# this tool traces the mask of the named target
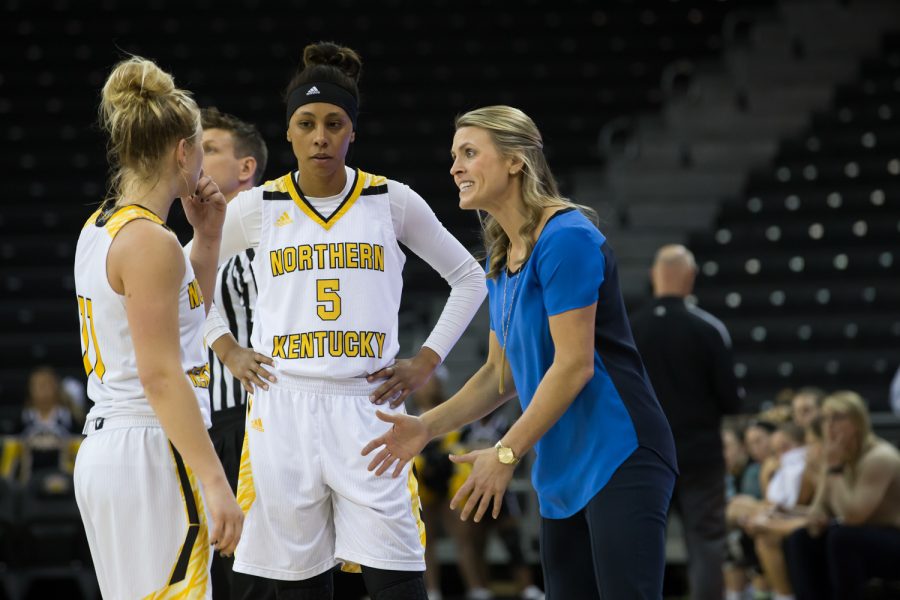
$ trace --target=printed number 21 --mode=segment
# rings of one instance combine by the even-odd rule
[[[322,320],[331,321],[337,320],[340,316],[341,312],[341,298],[337,293],[340,289],[340,283],[338,279],[322,279],[317,281],[317,314]]]
[[[81,325],[82,344],[83,354],[83,364],[87,375],[90,376],[93,371],[101,381],[106,371],[105,365],[103,362],[95,331],[94,319],[92,305],[92,299],[77,295]],[[92,365],[90,358],[89,353],[90,342],[88,335],[88,321],[90,321],[90,339],[93,343],[95,359]]]

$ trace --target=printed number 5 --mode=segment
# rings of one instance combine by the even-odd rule
[[[319,304],[317,307],[317,314],[322,320],[333,321],[338,319],[341,313],[341,298],[337,293],[340,289],[340,283],[338,279],[323,279],[317,281],[317,301]]]

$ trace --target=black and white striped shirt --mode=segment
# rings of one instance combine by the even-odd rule
[[[226,319],[231,332],[242,347],[250,347],[250,336],[252,331],[253,313],[257,296],[257,284],[252,265],[255,250],[249,249],[234,256],[220,267],[217,274],[214,302],[221,316]],[[235,379],[210,348],[209,352],[210,380],[209,385],[213,422],[217,413],[223,410],[246,404],[247,394],[239,380]]]

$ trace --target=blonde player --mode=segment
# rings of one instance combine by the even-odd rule
[[[296,157],[298,170],[239,195],[230,203],[223,231],[222,259],[249,246],[256,249],[255,267],[259,289],[251,339],[253,349],[273,359],[277,383],[261,365],[253,372],[234,373],[257,388],[250,402],[237,498],[247,513],[245,533],[236,553],[235,571],[276,579],[279,599],[318,599],[332,596],[332,568],[341,563],[359,563],[372,600],[427,599],[423,581],[425,532],[420,518],[416,482],[409,469],[398,480],[369,473],[359,449],[384,427],[376,416],[376,404],[387,402],[393,412],[402,411],[402,401],[429,378],[467,326],[486,293],[483,270],[459,242],[441,225],[423,199],[406,185],[344,165],[348,149],[355,136],[359,97],[357,83],[362,62],[353,50],[322,42],[304,49],[304,67],[287,86],[287,138]],[[436,269],[452,287],[450,297],[431,335],[414,359],[398,360],[398,317],[404,259],[400,241]],[[235,343],[224,326],[207,326],[207,337],[218,354],[232,350]]]
[[[86,222],[77,244],[74,274],[89,395],[95,404],[89,413],[75,468],[75,489],[103,597],[112,599],[155,598],[210,598],[209,571],[210,546],[225,554],[232,553],[240,537],[243,517],[208,436],[208,368],[201,337],[217,261],[225,201],[215,184],[202,174],[200,113],[189,93],[175,87],[172,77],[147,60],[135,56],[115,66],[103,89],[100,116],[109,137],[109,154],[113,169],[110,197]],[[194,247],[187,261],[176,238],[164,223],[174,197],[180,197],[194,232]]]

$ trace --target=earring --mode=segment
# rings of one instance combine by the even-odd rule
[[[185,190],[189,197],[193,196],[191,189],[190,191],[190,186],[186,176],[186,171],[179,161],[179,172],[185,184]]]
[[[188,195],[189,196],[193,196],[192,195],[189,188],[189,184],[183,170],[182,169],[181,173],[183,180],[185,184],[185,190]]]

